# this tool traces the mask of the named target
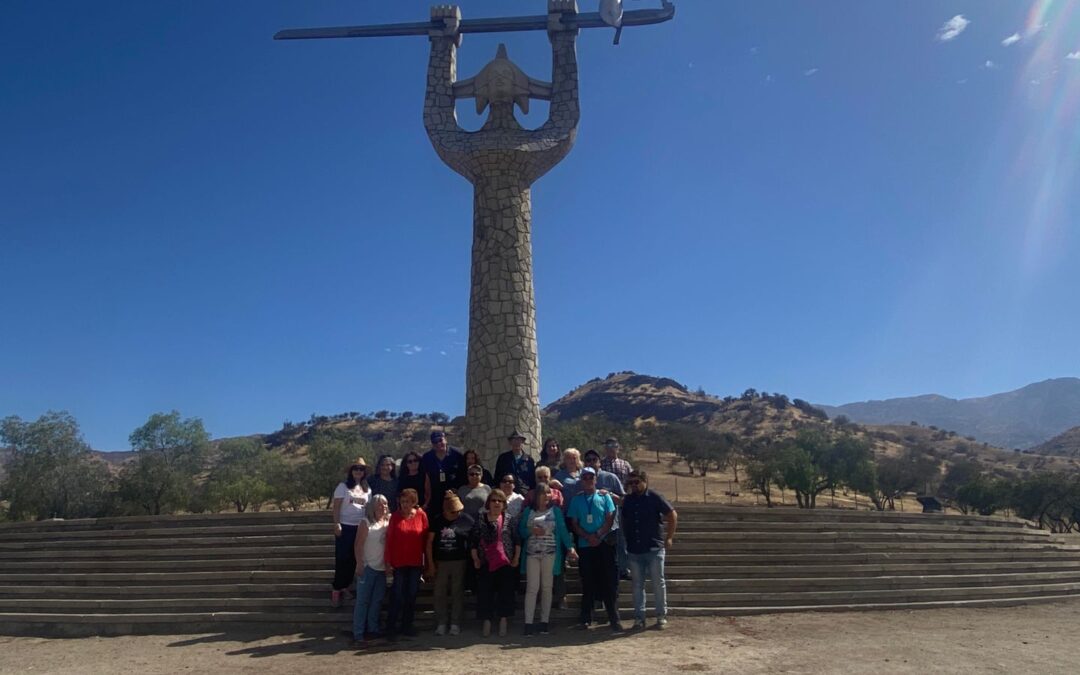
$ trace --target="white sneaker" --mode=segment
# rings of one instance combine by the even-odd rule
[[[435,631],[435,636],[442,636],[446,634],[447,630],[446,625],[439,624]]]
[[[454,636],[456,636],[460,634],[460,627],[457,625],[451,625],[449,631],[449,635]]]

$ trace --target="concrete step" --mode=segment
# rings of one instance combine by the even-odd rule
[[[869,602],[920,602],[930,600],[965,600],[1007,597],[1013,598],[1080,593],[1080,582],[1044,584],[1028,584],[1009,586],[937,587],[908,589],[832,590],[819,590],[776,592],[682,592],[672,588],[667,595],[670,607],[716,607],[766,604],[807,605],[849,604]],[[285,612],[326,610],[327,598],[293,597],[254,597],[204,598],[136,598],[114,599],[86,598],[0,598],[0,613],[24,611],[73,614],[165,611],[192,612],[219,610]],[[427,610],[433,607],[433,599],[429,594],[417,598],[417,609]],[[621,593],[620,608],[632,609],[632,601],[628,593]],[[580,596],[568,597],[571,607],[579,606]],[[467,598],[466,607],[474,606],[474,599]],[[647,600],[652,600],[651,593],[647,593]]]
[[[302,632],[332,635],[351,626],[351,615],[348,611],[328,612],[222,612],[160,613],[74,614],[31,612],[0,613],[0,634],[74,637],[149,634],[218,633],[240,629],[269,635]],[[911,602],[880,602],[810,605],[775,605],[704,607],[671,607],[668,612],[675,617],[712,616],[734,616],[811,611],[866,611],[1004,607],[1080,600],[1078,592],[1055,595],[1008,597],[967,600],[946,600]],[[576,610],[552,611],[556,630],[569,630],[569,624],[576,620]],[[417,640],[404,642],[405,646],[425,642],[452,647],[455,639],[421,635]],[[420,613],[417,619],[417,628],[428,629],[433,623],[430,616]],[[477,624],[470,616],[464,627],[466,635],[479,635]],[[514,625],[521,623],[518,615]]]
[[[730,520],[811,522],[825,520],[890,523],[939,523],[977,525],[1010,528],[1022,528],[1029,527],[1028,523],[1020,519],[953,514],[931,514],[875,511],[831,508],[801,509],[790,507],[767,508],[679,503],[674,505],[681,516],[690,516],[715,520]]]
[[[950,574],[955,575],[982,574],[1015,574],[1045,572],[1068,572],[1080,570],[1080,560],[1037,562],[983,562],[889,563],[810,565],[775,565],[767,564],[716,566],[684,566],[668,574],[671,579],[762,579],[785,578],[807,579],[839,577],[843,578],[919,576]],[[306,570],[274,570],[247,567],[232,570],[182,571],[175,569],[153,572],[99,572],[67,571],[0,573],[0,584],[20,584],[28,586],[90,586],[111,585],[123,587],[191,584],[294,583],[329,582],[333,573],[330,567]],[[576,569],[569,568],[568,579],[576,578]]]
[[[742,579],[734,578],[667,579],[668,591],[690,593],[807,591],[812,590],[848,590],[991,586],[1009,586],[1052,583],[1080,583],[1080,569],[1070,571],[912,576],[880,576],[856,578],[843,577]],[[329,587],[325,581],[308,583],[246,583],[134,585],[124,587],[121,593],[115,585],[76,586],[72,585],[35,585],[0,583],[0,598],[45,598],[53,600],[88,598],[115,599],[120,595],[126,598],[178,598],[187,597],[220,598],[293,597],[326,599]],[[572,596],[580,592],[580,581],[574,576],[567,580],[567,592]],[[424,584],[420,591],[421,597],[432,593],[432,585]],[[619,587],[629,590],[629,583],[623,582]]]
[[[245,525],[218,525],[211,523],[201,526],[185,526],[117,529],[113,528],[85,529],[73,529],[60,523],[42,530],[12,530],[0,528],[0,543],[39,542],[99,541],[111,546],[125,546],[128,539],[145,540],[196,538],[270,536],[289,534],[330,537],[330,520],[316,522],[294,523],[261,523]],[[773,521],[713,521],[696,517],[684,517],[680,523],[680,531],[685,533],[710,532],[740,532],[757,533],[788,532],[807,533],[840,531],[852,533],[859,532],[920,532],[944,534],[998,534],[1010,532],[1039,537],[1051,537],[1048,531],[1033,529],[1005,529],[996,526],[937,523],[894,523],[827,521],[815,522]]]
[[[298,512],[273,512],[230,514],[194,514],[159,516],[131,516],[91,519],[54,520],[26,522],[0,522],[0,538],[9,532],[30,532],[35,531],[54,532],[60,529],[72,531],[79,530],[114,530],[183,527],[234,525],[252,527],[269,524],[332,523],[331,511],[302,511]]]
[[[908,563],[952,561],[959,562],[1007,562],[1067,560],[1080,560],[1080,553],[1071,551],[1045,550],[1038,549],[1015,551],[927,551],[816,553],[800,553],[770,554],[767,559],[771,564],[802,564],[907,562]],[[685,565],[704,565],[709,564],[719,566],[757,563],[763,560],[762,554],[730,553],[679,553],[680,548],[666,554],[666,566],[670,569]]]

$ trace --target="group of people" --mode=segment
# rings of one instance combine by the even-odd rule
[[[389,454],[379,458],[371,476],[362,457],[350,465],[332,500],[336,564],[330,603],[336,607],[355,588],[353,635],[357,643],[380,637],[414,636],[415,601],[421,583],[433,582],[437,635],[459,635],[462,629],[465,591],[474,591],[482,635],[506,635],[515,609],[520,577],[525,576],[524,635],[548,634],[552,606],[565,607],[567,563],[578,563],[582,592],[579,628],[592,625],[594,605],[603,604],[612,631],[623,632],[618,607],[619,579],[632,581],[635,629],[646,628],[645,578],[651,578],[657,628],[666,627],[665,551],[671,548],[677,525],[677,512],[661,495],[649,489],[647,475],[619,456],[620,445],[614,437],[604,441],[605,457],[596,451],[561,450],[556,439],[545,440],[538,461],[524,450],[525,437],[516,431],[507,437],[511,448],[497,457],[494,473],[487,471],[476,452],[451,448],[443,431],[431,433],[431,449],[425,453],[407,452],[398,463]],[[379,628],[379,614],[387,590],[390,596],[385,632]]]

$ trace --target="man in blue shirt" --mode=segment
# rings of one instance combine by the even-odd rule
[[[592,621],[592,613],[595,600],[602,600],[613,632],[622,632],[617,602],[618,590],[618,574],[616,569],[614,532],[616,509],[611,493],[601,493],[596,486],[597,471],[590,466],[581,470],[580,482],[581,490],[572,500],[567,515],[571,529],[578,537],[579,569],[583,594],[580,617],[580,628],[588,628]]]
[[[629,562],[632,572],[632,584],[635,613],[634,629],[646,628],[645,578],[647,571],[651,578],[657,619],[657,629],[663,629],[666,625],[666,584],[664,576],[665,551],[671,548],[677,525],[677,512],[663,496],[648,489],[647,473],[640,470],[629,474],[627,484],[629,491],[623,501],[621,509],[621,530],[627,545]]]
[[[597,472],[596,486],[599,491],[610,493],[616,507],[620,506],[624,497],[624,486],[616,474],[602,469],[600,454],[594,449],[589,449],[584,456],[585,466],[591,467]],[[625,541],[620,531],[617,534],[616,549],[616,564],[620,580],[631,580]],[[615,522],[615,529],[621,530],[620,519],[617,514]]]
[[[442,502],[447,490],[456,490],[467,482],[464,469],[464,456],[458,449],[449,446],[445,432],[441,431],[435,431],[430,434],[431,449],[422,456],[421,469],[428,477],[432,491],[428,509],[430,517],[442,513]]]

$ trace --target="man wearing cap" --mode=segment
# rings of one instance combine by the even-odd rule
[[[447,490],[456,490],[466,482],[464,459],[463,454],[457,449],[449,446],[445,432],[441,431],[435,431],[430,434],[431,448],[422,456],[421,469],[428,477],[431,487],[431,498],[428,506],[429,518],[441,512],[441,504],[438,497],[445,494]]]
[[[446,491],[442,504],[442,511],[431,519],[426,547],[428,565],[424,575],[427,580],[435,579],[434,599],[437,624],[435,635],[458,635],[463,614],[466,562],[468,555],[469,535],[475,520],[465,512],[463,502],[451,491]]]
[[[583,596],[581,604],[580,627],[587,628],[591,624],[594,601],[603,600],[612,632],[622,632],[617,602],[618,590],[618,576],[616,568],[614,533],[616,509],[611,493],[599,491],[596,486],[597,470],[587,465],[581,472],[580,482],[581,490],[572,500],[567,515],[571,530],[578,536],[579,565]]]
[[[601,468],[602,464],[599,452],[594,449],[589,449],[584,456],[584,462],[587,467],[592,467],[596,473],[596,489],[602,493],[609,493],[617,507],[621,505],[625,494],[623,483],[616,474]],[[625,540],[621,531],[620,519],[617,514],[614,526],[616,533],[616,564],[619,578],[623,580],[630,580],[630,572]]]
[[[621,484],[625,487],[628,478],[633,469],[629,462],[619,457],[620,445],[618,440],[613,437],[609,437],[604,441],[605,456],[601,461],[601,468],[605,471],[615,474],[618,478]]]
[[[495,475],[497,480],[508,475],[513,475],[517,478],[515,492],[523,494],[536,487],[535,476],[535,462],[524,450],[525,436],[515,430],[508,438],[511,449],[499,455],[496,462]]]

